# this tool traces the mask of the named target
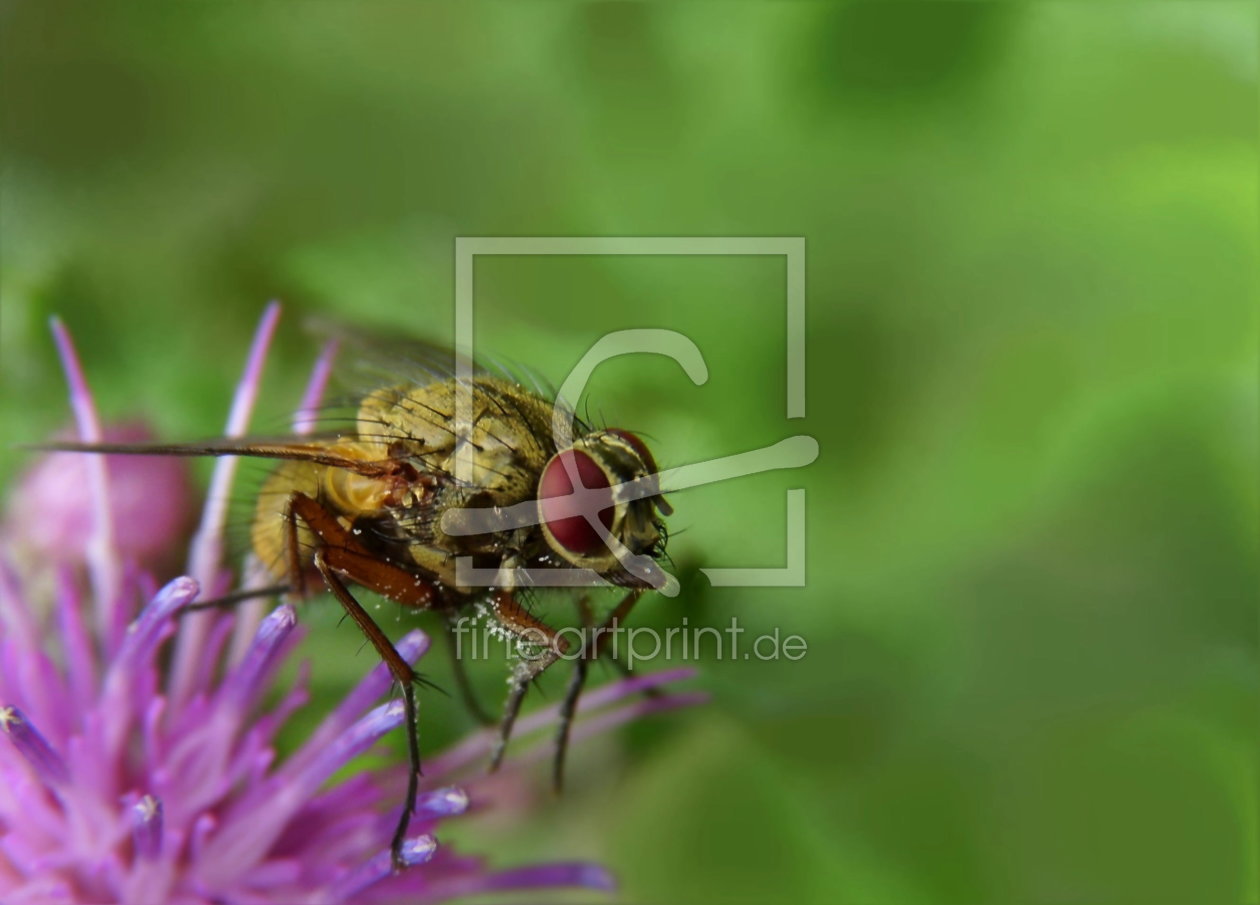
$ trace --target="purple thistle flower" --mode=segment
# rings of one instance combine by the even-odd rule
[[[437,841],[443,822],[485,805],[487,781],[478,773],[495,741],[493,731],[481,730],[428,761],[406,852],[411,868],[395,875],[390,864],[389,841],[406,781],[406,765],[351,775],[332,784],[330,778],[404,722],[400,701],[375,704],[390,691],[391,677],[383,664],[375,665],[293,753],[277,762],[274,739],[287,718],[307,701],[306,671],[271,707],[264,706],[276,676],[301,636],[292,606],[281,605],[264,616],[257,607],[179,616],[203,592],[216,596],[229,586],[220,562],[223,503],[235,460],[218,461],[211,497],[190,555],[190,573],[158,589],[135,562],[134,534],[147,529],[143,513],[122,507],[111,489],[113,463],[94,455],[83,459],[92,506],[77,516],[92,520],[79,562],[55,561],[26,549],[21,578],[8,549],[0,549],[0,801],[0,902],[18,903],[234,903],[437,902],[480,893],[564,887],[612,889],[610,874],[591,863],[549,863],[492,871],[481,858],[458,854]],[[691,670],[676,670],[615,682],[586,694],[581,710],[603,712],[574,726],[574,740],[646,713],[693,703],[699,695],[634,696],[690,676]],[[229,435],[244,432],[279,309],[273,304],[265,315],[232,411]],[[81,437],[91,443],[103,435],[68,334],[54,323]],[[413,630],[396,647],[409,663],[425,655],[429,639]],[[554,708],[521,718],[516,735],[524,737],[554,723]],[[326,374],[326,354],[303,404],[310,409]],[[518,766],[546,754],[536,746],[515,761]],[[154,510],[173,502],[155,491]],[[179,630],[173,652],[165,644]]]

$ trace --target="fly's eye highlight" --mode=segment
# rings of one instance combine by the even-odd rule
[[[580,450],[568,449],[552,457],[542,472],[538,495],[541,519],[555,542],[572,554],[584,555],[602,547],[601,535],[586,515],[596,513],[606,530],[612,527],[614,507],[610,481],[606,473],[590,455]],[[574,476],[580,484],[575,491]]]

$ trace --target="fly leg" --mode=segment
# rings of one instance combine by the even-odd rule
[[[577,703],[589,672],[591,641],[590,636],[595,620],[588,595],[583,594],[576,602],[583,629],[583,653],[576,661],[561,703],[555,741],[555,752],[552,768],[552,781],[554,790],[558,795],[563,789],[563,774],[569,739],[569,731],[575,715]]]
[[[275,585],[264,587],[243,589],[214,599],[202,601],[189,605],[181,609],[178,615],[182,616],[187,613],[211,609],[230,609],[245,601],[259,597],[275,597],[292,591],[290,585]]]
[[[391,861],[396,872],[408,866],[402,856],[402,849],[417,798],[420,763],[418,744],[418,719],[415,692],[416,675],[411,667],[397,652],[370,616],[356,600],[328,562],[325,548],[319,547],[314,555],[315,563],[334,595],[377,650],[402,690],[407,728],[409,759],[408,781],[404,806],[391,843]]]
[[[409,769],[405,803],[390,846],[392,865],[397,872],[407,867],[402,851],[411,817],[415,810],[420,770],[417,706],[415,696],[416,672],[398,653],[384,633],[348,590],[343,577],[402,604],[418,608],[429,608],[437,598],[437,591],[429,581],[373,554],[362,546],[331,513],[309,496],[299,492],[290,497],[288,508],[291,581],[292,587],[302,589],[301,562],[295,552],[297,541],[297,519],[301,519],[315,536],[314,565],[333,594],[375,649],[402,690],[408,739]]]
[[[582,654],[575,663],[561,705],[555,739],[555,752],[552,765],[552,785],[556,795],[563,791],[563,775],[571,728],[580,694],[588,675],[590,656],[587,649],[590,645],[585,645]]]
[[[496,771],[501,764],[517,717],[530,684],[569,649],[568,642],[522,607],[511,592],[495,591],[491,599],[491,606],[498,621],[524,643],[541,649],[530,656],[523,656],[514,669],[510,682],[510,689],[500,724],[499,737],[491,755],[490,772]]]
[[[631,678],[634,674],[632,667],[616,653],[615,644],[610,651],[605,643],[602,647],[602,654],[607,660],[623,678]],[[577,600],[577,606],[584,628],[589,630],[595,621],[588,596],[584,595]],[[653,686],[643,690],[644,696],[651,698],[661,697],[663,693],[659,687]]]
[[[586,629],[581,653],[577,660],[560,707],[558,727],[556,731],[552,778],[554,790],[558,793],[562,791],[564,766],[572,726],[579,698],[587,677],[590,663],[597,658],[606,647],[609,639],[614,636],[622,621],[627,617],[643,593],[639,590],[632,590],[621,600],[601,626],[590,632],[591,612],[585,599],[578,602]]]
[[[416,609],[429,609],[439,602],[438,591],[429,578],[398,565],[369,550],[324,507],[306,494],[298,492],[293,494],[289,504],[291,518],[289,543],[292,548],[298,544],[296,522],[300,518],[316,537],[315,550],[324,554],[325,564],[337,573],[399,604]],[[291,584],[299,594],[304,593],[305,586],[299,555],[290,553]],[[315,563],[316,567],[326,579],[327,573]]]
[[[302,548],[298,531],[298,514],[295,507],[295,498],[290,498],[284,512],[284,527],[286,567],[289,577],[289,584],[244,589],[210,600],[200,601],[180,610],[181,615],[192,612],[211,609],[228,609],[248,600],[258,597],[291,594],[300,599],[308,597],[307,579],[309,570],[303,568],[301,560]],[[330,517],[327,521],[336,532],[345,533],[335,518]],[[294,497],[300,496],[310,500],[304,494],[296,493]],[[311,531],[319,532],[312,526]]]
[[[481,705],[477,698],[460,654],[460,641],[455,627],[457,620],[453,613],[447,613],[445,617],[445,635],[452,666],[453,676],[461,699],[466,709],[479,724],[486,725],[493,725],[494,719]]]

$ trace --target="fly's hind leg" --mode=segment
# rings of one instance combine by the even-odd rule
[[[328,562],[325,549],[320,546],[315,553],[315,563],[334,595],[371,642],[388,666],[391,673],[402,689],[407,729],[409,760],[408,782],[404,807],[391,842],[391,859],[395,870],[400,870],[407,866],[401,853],[418,794],[418,778],[420,771],[417,724],[418,718],[415,696],[415,672],[397,652],[387,638],[350,592]]]
[[[367,550],[340,523],[337,518],[312,498],[300,492],[292,495],[287,508],[291,584],[300,594],[303,589],[300,558],[297,554],[297,519],[301,519],[315,536],[313,563],[330,590],[383,660],[402,690],[407,730],[410,767],[405,802],[391,844],[391,861],[396,872],[408,866],[402,852],[407,832],[416,803],[420,770],[417,708],[415,696],[416,673],[397,651],[384,633],[348,590],[345,578],[404,605],[420,608],[429,608],[437,599],[437,589],[425,578],[384,560]]]

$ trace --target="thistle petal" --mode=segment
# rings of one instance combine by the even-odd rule
[[[380,852],[332,886],[332,902],[352,901],[370,887],[390,878],[393,874],[391,853],[387,850]],[[429,862],[437,850],[437,840],[431,835],[425,834],[407,839],[402,848],[403,861],[410,867],[415,867]]]
[[[228,456],[216,461],[201,522],[192,541],[188,563],[188,573],[201,582],[209,595],[219,594],[227,588],[220,572],[223,547],[222,537],[230,488],[237,466],[237,458]],[[232,403],[225,434],[228,438],[245,434],[260,388],[263,368],[280,316],[280,305],[273,301],[265,309],[254,337],[243,374]],[[189,618],[179,639],[173,660],[170,696],[177,707],[182,705],[191,693],[195,675],[202,660],[204,635],[214,621],[210,613]]]
[[[129,811],[133,841],[137,857],[151,859],[161,854],[163,838],[163,808],[160,800],[149,794],[145,794],[130,806]]]
[[[119,587],[120,567],[114,556],[113,533],[106,462],[104,458],[93,456],[88,466],[89,486],[92,497],[93,535],[88,546],[88,561],[96,601],[106,605],[111,602]],[[53,317],[51,327],[70,391],[70,397],[81,441],[88,443],[100,442],[103,436],[93,399],[72,340],[68,331],[59,319]],[[103,626],[108,623],[108,614],[98,608],[98,625]]]
[[[44,784],[50,789],[65,784],[69,778],[65,763],[34,725],[30,723],[17,707],[0,707],[0,732],[7,736],[18,751],[31,766]]]

